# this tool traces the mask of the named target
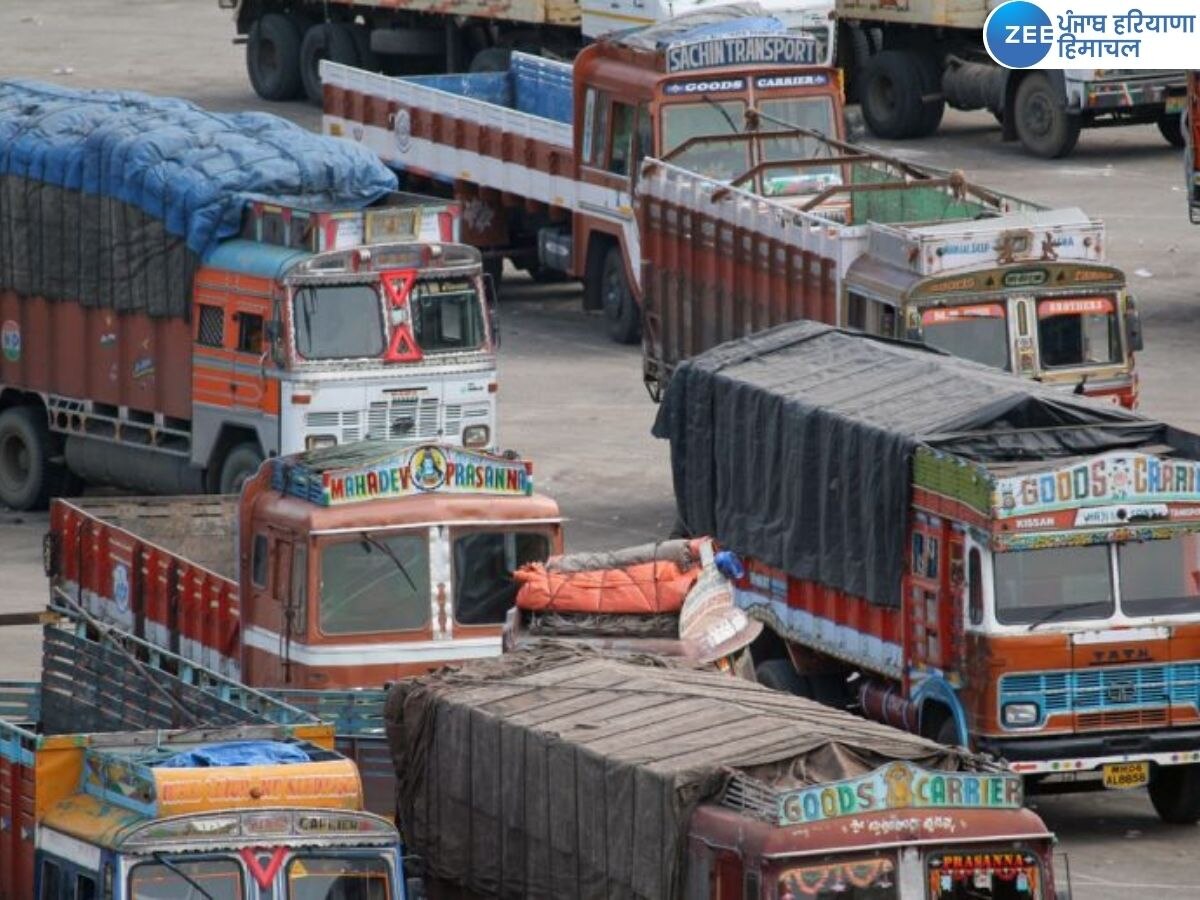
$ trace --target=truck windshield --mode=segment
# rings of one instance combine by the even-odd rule
[[[780,873],[778,881],[778,900],[898,900],[899,894],[896,884],[893,858],[880,856],[846,861],[840,860],[789,868]]]
[[[1008,329],[1004,306],[1000,304],[976,304],[954,307],[941,307],[924,310],[922,314],[923,338],[925,343],[958,357],[969,359],[996,368],[1007,369],[1009,365]]]
[[[418,282],[409,303],[412,311],[415,338],[422,351],[429,353],[476,350],[482,346],[486,337],[481,299],[473,283],[467,279]]]
[[[385,336],[382,309],[376,288],[368,284],[305,286],[296,289],[293,300],[293,316],[297,354],[308,360],[324,360],[380,357],[385,349]]]
[[[430,618],[430,586],[428,540],[426,533],[406,534],[364,534],[326,545],[321,548],[319,618],[321,632],[325,634],[360,634],[424,629]]]
[[[501,624],[508,610],[515,604],[517,585],[512,573],[525,563],[546,560],[550,551],[550,539],[542,533],[510,531],[481,531],[464,534],[455,540],[453,554],[455,620],[465,625]]]
[[[831,137],[836,137],[832,104],[828,97],[789,97],[763,101],[759,104],[762,111],[777,120],[787,122],[794,126],[816,131]],[[763,193],[767,196],[793,195],[815,193],[843,182],[838,166],[769,169],[763,176]],[[770,162],[792,159],[808,159],[819,153],[824,145],[812,138],[794,136],[762,141],[763,160]],[[777,122],[765,121],[762,130],[771,131],[783,128]]]
[[[233,859],[210,858],[198,860],[172,859],[167,862],[143,863],[134,866],[129,877],[129,897],[133,900],[206,900],[204,893],[214,900],[240,900],[245,896],[241,870]]]
[[[742,100],[717,101],[711,98],[701,103],[685,103],[665,105],[662,111],[662,140],[664,157],[691,138],[741,133],[745,128],[746,103]],[[730,181],[751,168],[749,141],[710,141],[690,146],[671,160],[673,164],[719,181]]]
[[[1105,297],[1053,299],[1040,300],[1037,305],[1038,337],[1042,366],[1049,368],[1109,364],[1121,361],[1120,333],[1113,299]]]
[[[1117,549],[1122,611],[1129,616],[1151,616],[1196,613],[1200,612],[1200,534],[1187,534],[1171,538],[1119,545]]]
[[[291,859],[287,868],[287,897],[291,900],[380,900],[388,900],[393,895],[388,864],[385,860],[377,858],[352,858],[342,859],[330,857],[304,856]]]
[[[972,850],[930,854],[927,861],[931,900],[1038,900],[1042,897],[1040,867],[1034,854],[1010,849]]]
[[[1108,545],[1083,546],[997,553],[994,560],[994,585],[996,617],[1001,624],[1022,624],[1033,625],[1060,619],[1105,619],[1113,614],[1115,606]]]

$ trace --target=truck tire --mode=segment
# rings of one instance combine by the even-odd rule
[[[609,336],[616,342],[624,344],[635,344],[640,340],[641,332],[640,308],[627,281],[623,256],[620,247],[615,244],[608,249],[602,266],[600,283],[602,306]]]
[[[301,35],[295,21],[283,14],[269,13],[256,20],[250,30],[246,47],[247,68],[250,81],[257,95],[268,101],[287,101],[298,97],[302,88],[300,61]]]
[[[923,123],[924,105],[922,101],[928,75],[920,53],[908,50],[886,50],[870,57],[862,67],[859,94],[863,115],[873,134],[885,139],[902,139],[918,134]]]
[[[1163,113],[1157,120],[1158,129],[1165,140],[1173,147],[1181,149],[1186,146],[1186,140],[1183,130],[1181,113]]]
[[[347,26],[340,23],[322,23],[311,26],[305,33],[300,50],[300,72],[305,93],[309,100],[318,106],[322,104],[323,93],[319,69],[320,61],[324,59],[352,66],[358,66],[358,56],[354,40]]]
[[[512,49],[508,47],[488,47],[475,54],[470,63],[468,69],[469,73],[508,72],[511,59]]]
[[[1152,774],[1148,791],[1153,806],[1162,821],[1167,824],[1190,825],[1200,821],[1200,763],[1170,766],[1158,766]]]
[[[256,443],[246,442],[233,447],[222,462],[218,485],[220,494],[236,494],[240,492],[243,483],[257,472],[263,461],[263,456]]]
[[[49,435],[45,414],[33,406],[16,406],[0,412],[0,503],[17,511],[26,511],[44,508],[48,499],[53,475],[49,457]]]
[[[933,740],[938,743],[947,746],[954,747],[959,746],[959,738],[958,727],[953,716],[946,713],[939,723],[933,734]]]
[[[1014,125],[1018,138],[1027,151],[1036,156],[1047,159],[1061,158],[1070,154],[1076,145],[1081,127],[1080,117],[1069,113],[1049,77],[1039,71],[1026,76],[1018,85],[1014,106]]]
[[[755,666],[755,681],[764,687],[806,698],[811,698],[811,690],[807,678],[797,673],[789,659],[778,658],[769,660]]]

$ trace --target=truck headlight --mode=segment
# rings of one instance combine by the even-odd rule
[[[1006,726],[1015,727],[1026,727],[1038,724],[1040,717],[1040,713],[1036,704],[1030,703],[1010,703],[1003,707],[1002,716],[1003,722]]]
[[[306,450],[310,451],[323,449],[337,445],[337,438],[333,435],[324,434],[322,435],[310,435],[306,437],[305,444]]]
[[[488,426],[484,425],[472,425],[464,429],[462,437],[464,446],[470,448],[482,448],[488,445],[490,438],[490,430]]]

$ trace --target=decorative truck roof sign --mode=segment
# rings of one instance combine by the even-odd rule
[[[430,493],[514,496],[530,495],[533,491],[532,463],[460,448],[434,444],[406,447],[380,442],[367,441],[359,444],[332,448],[275,460],[271,485],[276,489],[320,506],[335,506]]]
[[[995,518],[1002,519],[1023,517],[1017,525],[1024,528],[1060,526],[1083,527],[1119,524],[1149,519],[1200,518],[1200,461],[1165,459],[1137,452],[1113,452],[1060,467],[996,480],[992,502]],[[1048,514],[1078,509],[1073,521],[1062,521]],[[1167,507],[1169,503],[1194,504],[1191,508],[1178,509],[1176,515]]]
[[[666,70],[668,74],[695,70],[763,65],[818,65],[823,62],[815,39],[806,35],[779,33],[721,36],[683,42],[668,46],[666,50]]]
[[[905,809],[1020,809],[1023,804],[1022,782],[1018,776],[1004,773],[933,772],[902,762],[892,762],[860,777],[808,787],[781,794],[778,799],[778,825],[783,826],[803,824],[867,813]]]
[[[961,269],[1043,262],[1104,262],[1104,226],[1076,209],[1017,213],[965,223],[958,221],[944,224],[918,225],[889,225],[874,223],[870,226],[869,245],[871,254],[883,261],[922,276],[939,274]],[[1010,287],[1019,287],[1023,284],[1005,284]]]

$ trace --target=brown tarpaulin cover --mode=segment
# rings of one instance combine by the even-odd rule
[[[701,572],[700,541],[673,540],[603,553],[580,553],[554,557],[543,563],[530,563],[513,573],[520,586],[517,596],[517,607],[523,610],[580,613],[639,614],[677,613]]]
[[[648,657],[612,659],[578,648],[542,646],[395,685],[388,696],[384,717],[398,780],[398,811],[405,844],[424,860],[427,874],[487,896],[522,898],[667,898],[680,896],[684,840],[691,811],[699,801],[719,795],[733,769],[782,788],[864,775],[890,760],[909,760],[929,769],[980,769],[982,760],[864,719],[725,675]]]

